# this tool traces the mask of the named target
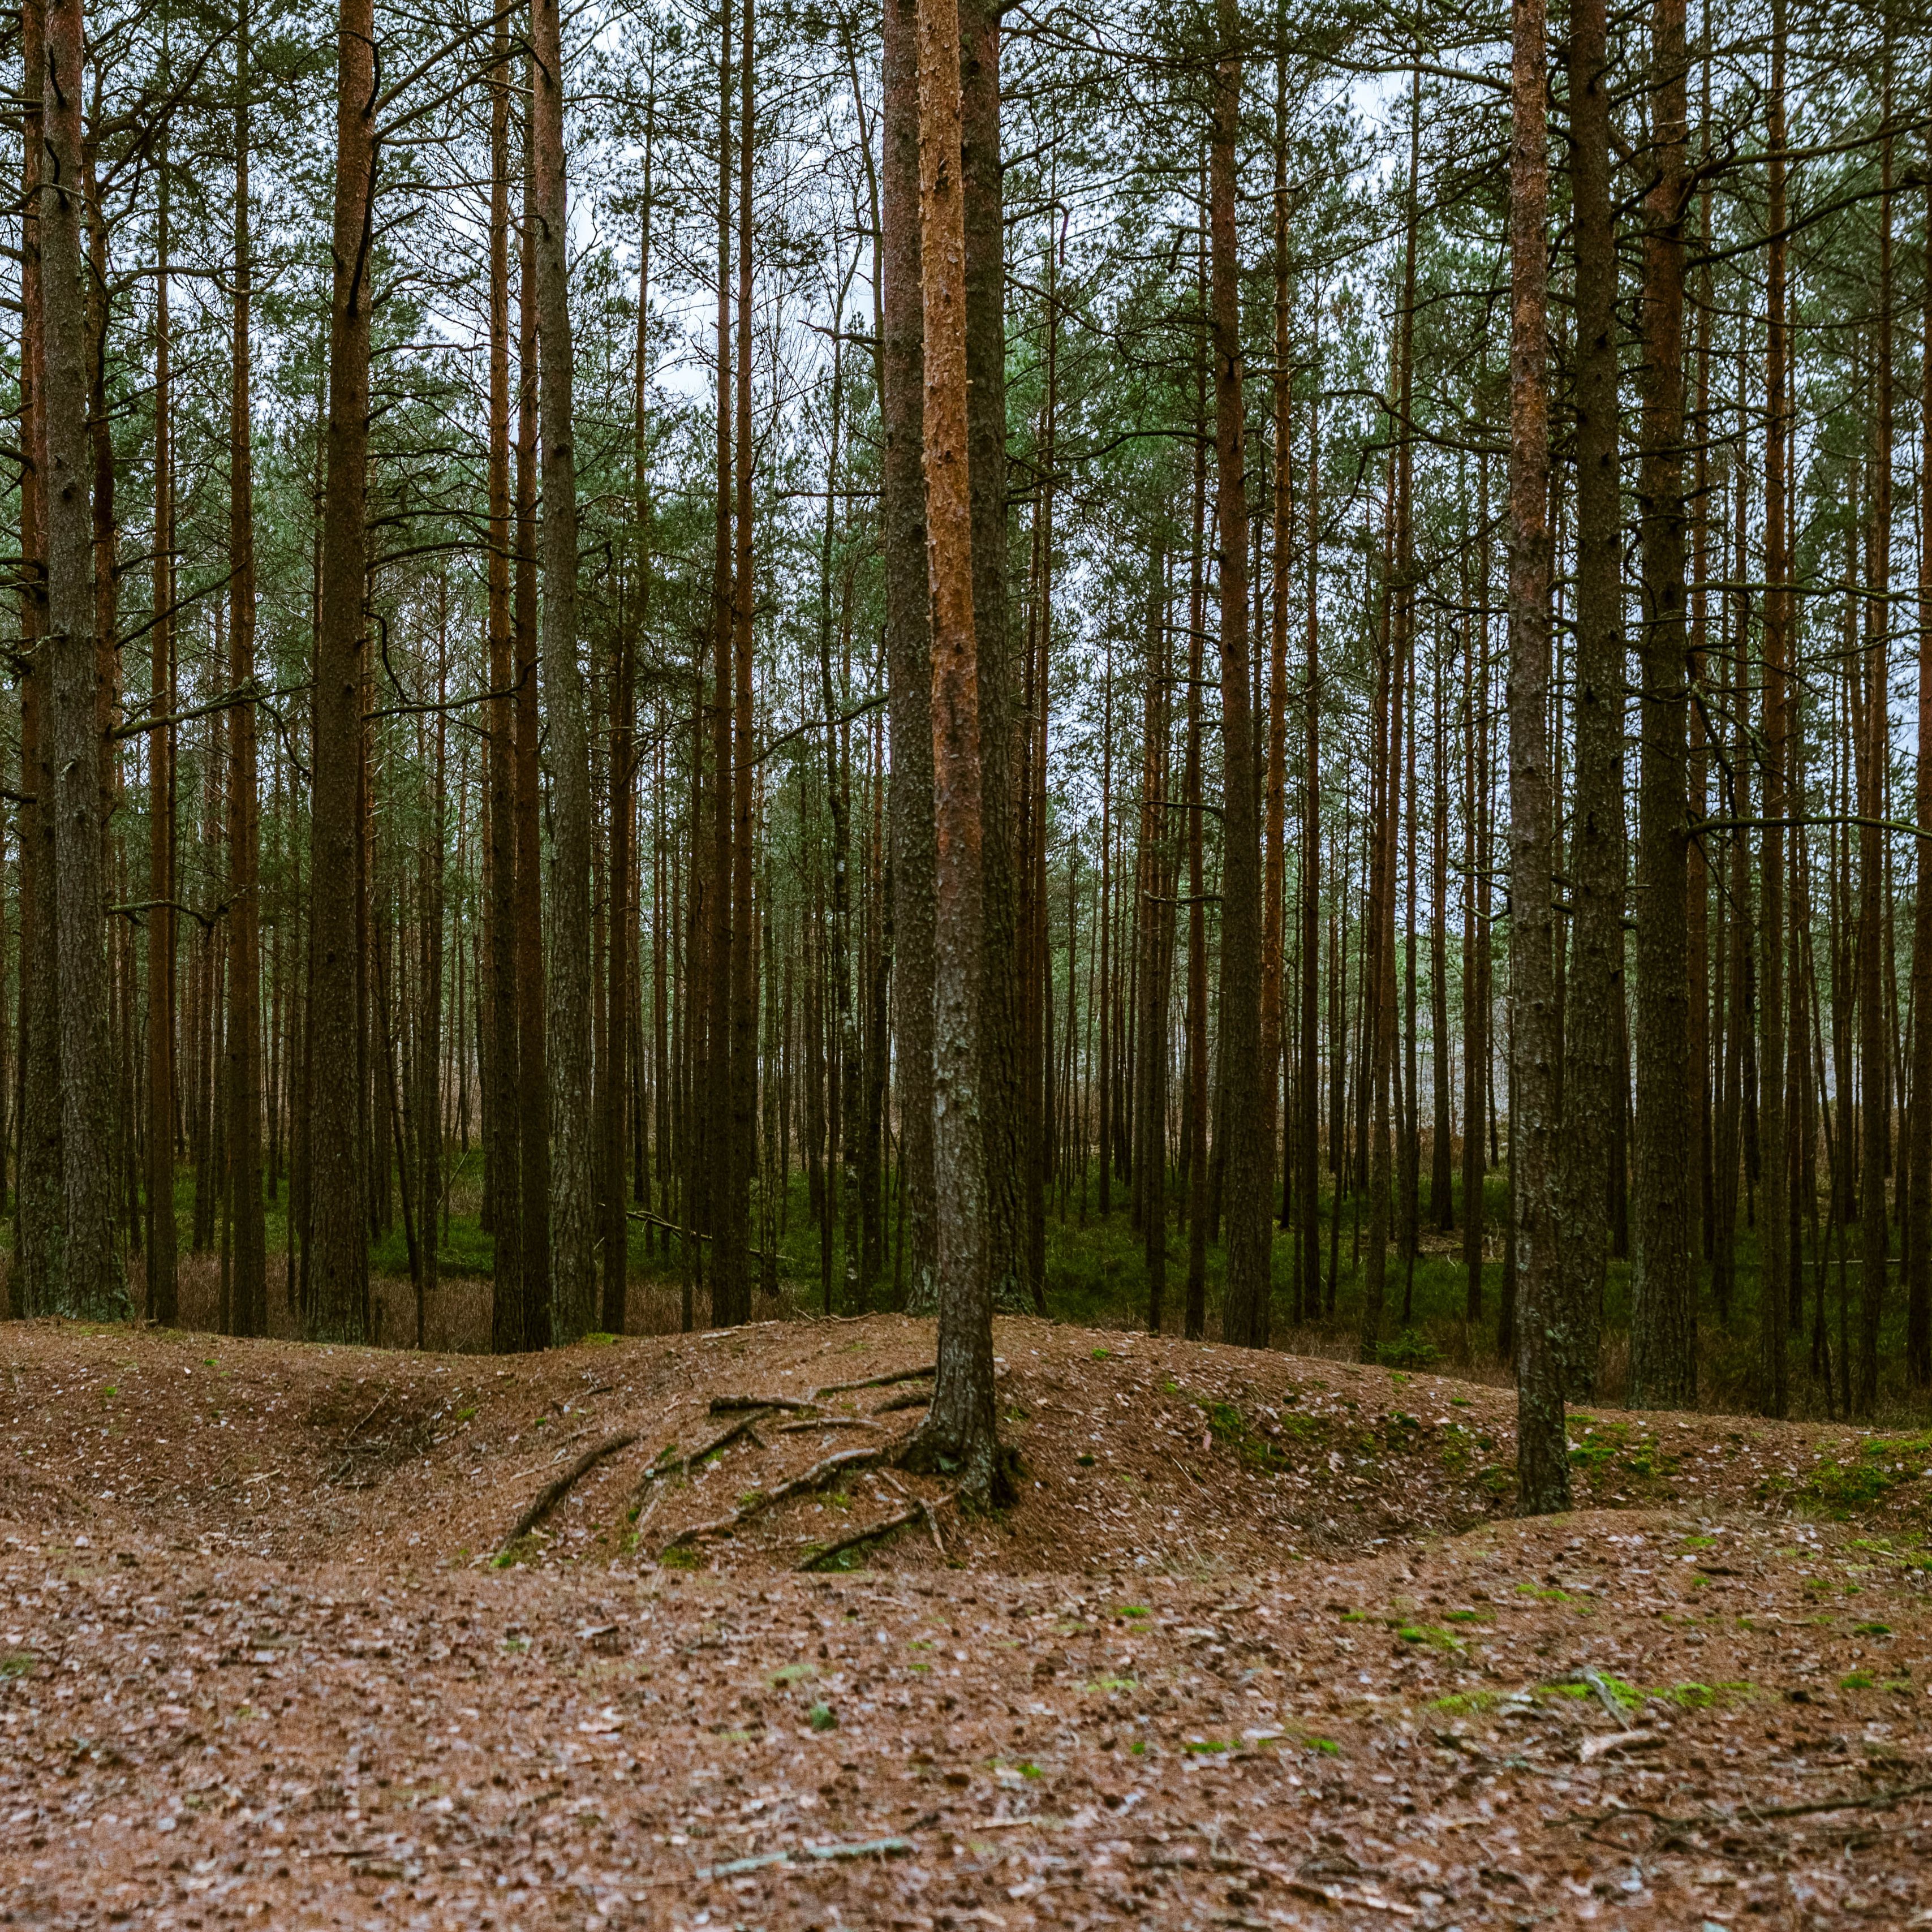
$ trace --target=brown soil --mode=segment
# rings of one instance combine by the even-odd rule
[[[934,1346],[930,1324],[886,1317],[589,1346],[510,1363],[52,1324],[10,1324],[0,1400],[0,1922],[32,1925],[1014,1927],[1124,1922],[1268,1926],[1932,1925],[1932,1618],[1928,1613],[1932,1437],[1610,1412],[1575,1420],[1579,1510],[1560,1520],[1509,1520],[1511,1408],[1501,1391],[1441,1378],[1013,1320],[1000,1324],[1003,1408],[1028,1470],[1020,1505],[998,1519],[962,1517],[944,1486],[826,1460],[896,1441]],[[753,1415],[749,1431],[687,1475],[683,1460],[745,1415],[716,1400],[813,1396]],[[557,1478],[606,1449],[532,1532],[504,1550],[512,1525]],[[830,1559],[865,1568],[800,1574],[854,1532],[903,1516],[904,1528]],[[810,1470],[817,1483],[767,1508],[758,1499]]]

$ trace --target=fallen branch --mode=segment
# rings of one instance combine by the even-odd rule
[[[1608,1713],[1624,1732],[1633,1732],[1633,1723],[1608,1680],[1595,1667],[1586,1664],[1576,1674],[1594,1692]],[[1606,1747],[1598,1745],[1599,1752]]]
[[[603,1461],[634,1443],[638,1437],[633,1431],[611,1436],[587,1449],[567,1468],[542,1489],[521,1513],[499,1547],[507,1550],[548,1516],[580,1479]]]
[[[1737,1812],[1728,1814],[1711,1809],[1700,1816],[1673,1816],[1641,1807],[1620,1806],[1600,1814],[1575,1814],[1570,1823],[1606,1823],[1628,1816],[1642,1816],[1670,1829],[1695,1829],[1804,1816],[1846,1810],[1886,1808],[1916,1797],[1932,1794],[1932,1780],[1861,1796],[1763,1808],[1743,1804]]]
[[[865,1379],[820,1387],[814,1392],[815,1397],[893,1385],[910,1381],[930,1378],[936,1376],[935,1364],[897,1371]]]
[[[1280,1866],[1264,1860],[1246,1861],[1232,1859],[1216,1869],[1250,1869],[1268,1874],[1296,1896],[1332,1906],[1350,1906],[1406,1917],[1418,1916],[1417,1908],[1370,1893],[1345,1892],[1318,1884]]]
[[[627,1219],[659,1227],[687,1240],[710,1241],[712,1235],[702,1231],[693,1231],[650,1211],[636,1209],[626,1210]],[[775,1268],[781,1258],[772,1252],[748,1246],[745,1252],[761,1262],[770,1262]]]
[[[659,1562],[674,1549],[709,1536],[730,1532],[783,1501],[814,1490],[840,1474],[874,1466],[884,1458],[884,1448],[862,1447],[838,1451],[770,1490],[755,1492],[750,1500],[727,1516],[688,1526],[670,1539],[658,1551]]]
[[[909,1854],[915,1849],[910,1840],[896,1837],[860,1843],[826,1844],[801,1846],[796,1852],[785,1850],[747,1857],[698,1869],[692,1876],[700,1881],[789,1866],[796,1856],[827,1863],[876,1857],[894,1857]],[[647,1881],[652,1883],[678,1882],[674,1879]]]
[[[777,1396],[758,1396],[729,1394],[714,1396],[709,1403],[709,1412],[712,1414],[778,1409],[801,1412],[815,1410],[820,1406],[815,1401]]]
[[[1344,1892],[1280,1872],[1271,1866],[1264,1866],[1292,1894],[1332,1906],[1359,1908],[1406,1917],[1417,1916],[1416,1908],[1372,1894]]]
[[[882,1430],[886,1425],[871,1419],[857,1417],[825,1416],[821,1418],[802,1419],[779,1425],[778,1433],[808,1432],[824,1429],[854,1429],[873,1430]]]
[[[1667,1742],[1666,1732],[1657,1730],[1639,1730],[1595,1734],[1583,1739],[1578,1748],[1578,1761],[1587,1764],[1610,1754],[1622,1750],[1639,1751],[1659,1748]]]
[[[924,1390],[914,1390],[896,1396],[878,1406],[872,1413],[876,1416],[930,1405],[931,1392]]]

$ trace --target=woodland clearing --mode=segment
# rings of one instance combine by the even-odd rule
[[[878,1458],[916,1418],[931,1324],[884,1316],[590,1345],[506,1362],[52,1322],[15,1324],[0,1395],[0,1922],[25,1925],[546,1926],[1701,1926],[1932,1924],[1930,1441],[1729,1417],[1596,1412],[1571,1418],[1574,1514],[1513,1519],[1511,1404],[1501,1390],[1450,1378],[1012,1318],[997,1324],[1004,1426],[1026,1460],[1022,1501],[998,1517],[962,1516],[938,1481],[898,1478]]]

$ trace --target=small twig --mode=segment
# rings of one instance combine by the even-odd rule
[[[1730,1815],[1711,1809],[1701,1816],[1673,1816],[1640,1807],[1622,1806],[1599,1814],[1575,1814],[1569,1822],[1574,1823],[1606,1823],[1627,1816],[1642,1816],[1670,1829],[1691,1829],[1814,1815],[1844,1810],[1886,1808],[1916,1797],[1932,1793],[1932,1780],[1862,1796],[1761,1808],[1744,1804],[1737,1814]]]
[[[1609,1714],[1618,1722],[1623,1732],[1632,1731],[1632,1723],[1608,1682],[1593,1666],[1586,1664],[1579,1670],[1578,1676],[1592,1689]]]
[[[500,1551],[508,1549],[544,1520],[583,1476],[608,1457],[632,1445],[638,1439],[634,1431],[611,1436],[587,1449],[566,1470],[541,1490],[518,1517],[500,1546]]]
[[[391,1392],[386,1390],[373,1406],[351,1429],[344,1439],[344,1448],[352,1444],[362,1430],[380,1412],[390,1400]]]
[[[1418,1916],[1416,1908],[1370,1893],[1346,1893],[1318,1884],[1270,1863],[1256,1860],[1253,1868],[1268,1873],[1295,1895],[1333,1906],[1351,1906],[1407,1917]]]
[[[693,1231],[647,1210],[628,1209],[626,1218],[662,1228],[686,1240],[710,1241],[713,1237],[702,1231]],[[746,1252],[758,1260],[771,1262],[775,1267],[781,1258],[770,1251],[748,1246]]]
[[[629,1506],[626,1509],[625,1522],[620,1532],[620,1545],[624,1532],[627,1531],[633,1535],[637,1544],[641,1544],[643,1532],[666,1492],[659,1488],[646,1506],[644,1506],[634,1523],[629,1521]]]

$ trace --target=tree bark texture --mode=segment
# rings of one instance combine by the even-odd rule
[[[920,0],[917,14],[925,393],[922,443],[932,630],[932,706],[936,845],[934,1144],[940,1314],[937,1370],[928,1418],[915,1438],[912,1455],[956,1474],[963,1492],[989,1499],[1004,1492],[1007,1480],[998,1434],[988,1246],[980,1005],[987,974],[982,890],[974,494],[969,467],[968,261],[962,172],[960,17],[955,0]]]
[[[56,1009],[60,1071],[63,1251],[57,1312],[83,1319],[105,1318],[126,1312],[125,1287],[116,1247],[112,1207],[113,1067],[106,945],[100,776],[104,713],[97,646],[91,452],[88,427],[87,320],[81,249],[84,32],[81,0],[53,0],[46,9],[41,93],[45,151],[39,212],[46,464],[43,472],[49,630],[39,646],[48,664],[53,776]]]
[[[1551,614],[1547,364],[1548,173],[1544,0],[1516,0],[1514,8],[1510,227],[1511,255],[1509,682],[1511,1028],[1510,1167],[1517,1288],[1518,1511],[1538,1515],[1568,1508],[1569,1491],[1552,1184],[1559,1050],[1554,982],[1552,854],[1552,790],[1549,721]]]
[[[1262,916],[1258,800],[1249,644],[1248,538],[1236,204],[1236,152],[1241,98],[1240,22],[1238,0],[1217,0],[1218,53],[1214,83],[1214,124],[1210,155],[1210,332],[1214,351],[1219,541],[1220,637],[1224,788],[1220,1037],[1224,1042],[1258,1041],[1260,1030]],[[1261,1089],[1274,1077],[1253,1052],[1225,1052],[1221,1069],[1228,1143],[1226,1160],[1226,1273],[1222,1320],[1225,1340],[1252,1348],[1266,1346],[1270,1325],[1272,1145],[1263,1145]]]
[[[906,1303],[915,1313],[934,1310],[938,1290],[933,1141],[934,850],[931,645],[923,484],[921,470],[923,364],[919,172],[919,90],[916,0],[884,0],[881,272],[883,311],[881,506],[892,778],[890,795],[904,1232]]]
[[[232,1240],[231,1302],[234,1333],[252,1336],[267,1334],[266,1233],[262,1174],[261,898],[256,709],[244,702],[230,712],[230,1000],[226,1030],[229,1180]],[[250,340],[253,268],[250,218],[250,26],[245,0],[236,22],[234,224],[236,277],[233,298],[230,435],[229,687],[237,692],[250,688],[254,681],[255,580]]]
[[[578,514],[572,408],[573,345],[568,298],[567,200],[560,0],[532,0],[533,242],[540,338],[542,573],[542,649],[550,772],[550,859],[547,1037],[550,1092],[552,1340],[568,1343],[589,1331],[596,1313],[596,1222],[593,1208],[591,976],[591,811],[586,706],[578,652]]]
[[[1624,656],[1617,403],[1616,252],[1610,190],[1606,0],[1573,0],[1569,57],[1576,315],[1574,388],[1576,483],[1575,800],[1569,865],[1574,905],[1573,948],[1566,986],[1561,1132],[1555,1178],[1557,1241],[1556,1319],[1566,1394],[1580,1400],[1594,1395],[1608,1238],[1606,1172],[1617,1064],[1616,1014],[1623,998],[1623,802]]]
[[[1684,0],[1656,0],[1652,26],[1653,176],[1645,198],[1642,315],[1643,376],[1639,487],[1642,581],[1640,628],[1641,741],[1636,864],[1636,1251],[1634,1271],[1629,1401],[1635,1406],[1682,1408],[1694,1405],[1697,1380],[1696,1313],[1691,1244],[1696,1174],[1690,1163],[1688,955],[1686,899],[1688,682],[1683,482],[1683,242],[1686,128]]]

